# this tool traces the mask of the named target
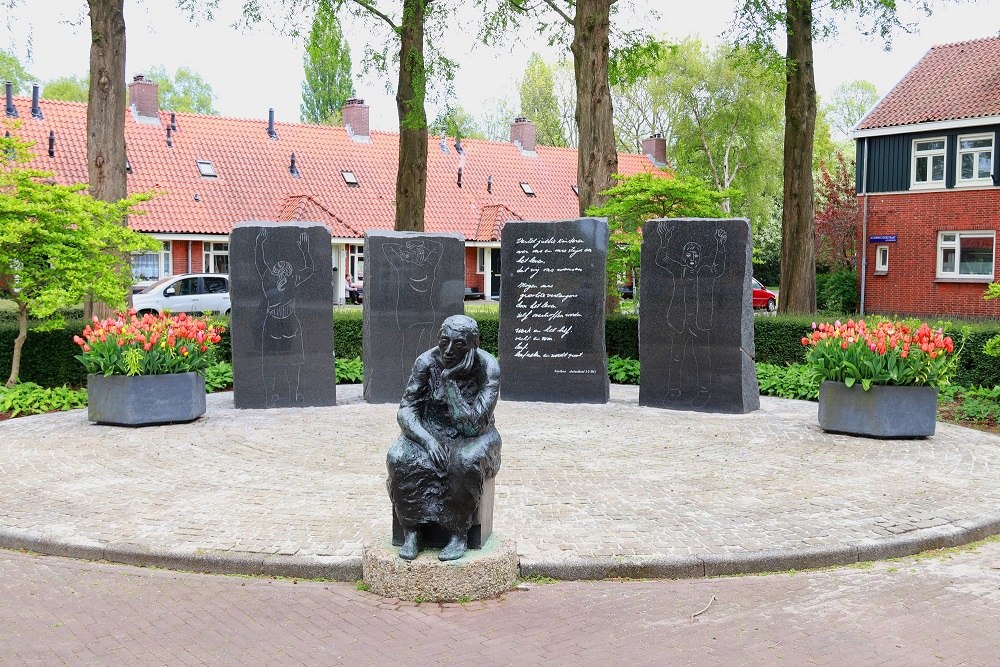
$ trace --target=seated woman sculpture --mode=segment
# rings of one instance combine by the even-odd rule
[[[402,433],[387,455],[388,480],[387,486],[398,520],[404,531],[399,556],[406,560],[414,560],[422,548],[420,527],[424,524],[438,524],[449,534],[449,540],[438,556],[443,561],[461,558],[467,548],[467,538],[486,480],[496,475],[500,467],[501,438],[494,424],[493,413],[498,399],[500,372],[496,358],[479,348],[479,330],[475,321],[463,314],[446,318],[441,327],[437,346],[420,355],[415,362],[397,414]]]

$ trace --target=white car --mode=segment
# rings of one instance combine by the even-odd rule
[[[133,295],[133,307],[138,314],[152,313],[157,315],[165,311],[176,313],[184,312],[193,314],[208,312],[229,314],[231,307],[229,275],[223,274],[196,273],[166,277],[148,286],[140,292]]]

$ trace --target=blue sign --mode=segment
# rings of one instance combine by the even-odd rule
[[[874,235],[869,237],[869,243],[893,243],[897,242],[897,235]]]

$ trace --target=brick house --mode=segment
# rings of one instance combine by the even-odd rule
[[[1000,163],[995,155],[1000,137],[1000,38],[995,37],[934,46],[858,125],[853,135],[857,143],[857,187],[859,207],[859,246],[862,250],[860,287],[862,312],[1000,317],[1000,301],[985,302],[982,298],[987,283],[998,279],[996,242],[1000,223]]]
[[[157,84],[139,75],[129,85],[129,108],[126,112],[127,178],[128,192],[154,191],[160,194],[143,206],[147,214],[130,218],[129,226],[163,241],[163,251],[135,258],[134,270],[139,281],[188,272],[228,272],[228,233],[237,222],[248,220],[303,221],[321,222],[331,230],[336,280],[347,274],[364,279],[363,237],[366,230],[392,230],[399,133],[369,130],[369,107],[360,99],[349,100],[343,110],[343,127],[276,122],[271,111],[266,119],[239,119],[159,110]],[[511,142],[487,141],[430,137],[429,142],[425,229],[429,232],[458,232],[466,238],[466,285],[489,296],[499,292],[499,237],[504,223],[509,219],[541,220],[577,217],[577,150],[535,145],[535,123],[519,117],[511,124]],[[32,98],[15,98],[6,87],[5,116],[19,120],[15,134],[34,143],[31,166],[54,172],[59,183],[87,182],[85,104],[40,99],[36,86]],[[654,135],[643,144],[647,155],[619,154],[619,172],[629,175],[662,166],[666,140]]]

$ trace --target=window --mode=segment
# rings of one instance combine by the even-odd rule
[[[520,182],[519,184],[522,190],[526,195],[526,196],[533,197],[536,195],[529,183],[525,182]]]
[[[203,160],[197,160],[196,163],[200,174],[204,177],[213,178],[217,177],[217,173],[211,161]]]
[[[228,282],[225,277],[204,277],[204,292],[210,294],[222,294],[228,292]]]
[[[485,274],[486,256],[486,248],[481,247],[477,249],[476,274]]]
[[[875,264],[874,269],[876,273],[888,273],[888,267],[889,245],[877,245],[875,251]]]
[[[204,247],[203,260],[204,272],[209,273],[229,273],[229,246],[228,242],[205,242]]]
[[[994,273],[994,253],[995,231],[971,231],[969,232],[940,232],[938,236],[937,278],[975,278],[992,280]]]
[[[571,188],[574,193],[578,198],[579,196],[579,187],[576,185],[572,185]]]
[[[342,170],[342,176],[346,184],[350,186],[355,187],[359,186],[359,181],[353,171],[347,170]]]
[[[172,274],[171,242],[164,241],[160,252],[138,253],[132,255],[132,266],[133,280],[138,281],[157,280]]]
[[[196,295],[199,293],[197,276],[180,280],[171,284],[166,290],[174,289],[173,296],[189,296]]]
[[[958,175],[957,180],[959,185],[988,183],[992,184],[994,134],[963,136],[958,137]]]
[[[353,276],[355,282],[364,280],[364,249],[363,245],[348,245],[349,275]]]
[[[943,187],[945,177],[945,154],[946,142],[945,138],[937,138],[913,141],[912,187]]]

